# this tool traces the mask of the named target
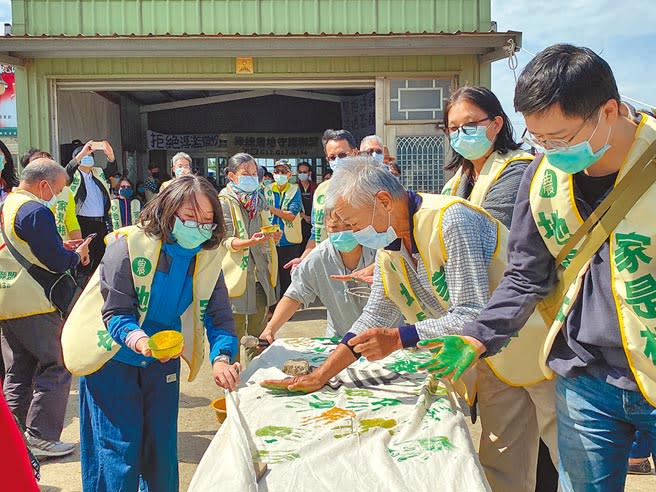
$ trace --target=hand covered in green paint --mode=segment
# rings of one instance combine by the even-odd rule
[[[474,364],[475,360],[485,351],[484,345],[477,340],[471,337],[451,336],[442,336],[435,339],[422,341],[417,344],[417,348],[428,348],[432,353],[436,354],[431,361],[417,366],[421,369],[424,369],[436,377],[448,377],[455,381],[470,367]]]
[[[279,380],[265,380],[260,383],[261,386],[268,389],[274,389],[285,390],[290,392],[307,393],[311,393],[320,389],[324,386],[325,382],[321,380],[312,374],[307,375],[291,377]]]

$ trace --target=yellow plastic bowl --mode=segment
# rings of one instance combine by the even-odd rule
[[[152,356],[158,359],[166,359],[178,355],[182,349],[184,339],[182,333],[174,330],[166,330],[158,332],[149,338],[148,345],[152,352]]]
[[[268,234],[278,232],[280,229],[278,224],[274,224],[272,225],[262,226],[261,228],[261,232],[265,234]]]
[[[223,423],[226,418],[227,414],[226,409],[226,404],[225,397],[221,397],[216,399],[212,402],[210,406],[215,410],[217,419],[219,423]]]

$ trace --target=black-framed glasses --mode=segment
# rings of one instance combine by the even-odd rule
[[[327,157],[329,161],[333,161],[337,158],[343,159],[349,156],[349,154],[345,152],[341,152],[337,154],[331,154],[327,156]]]
[[[476,132],[478,127],[482,122],[487,121],[492,119],[490,117],[486,117],[479,120],[466,123],[457,127],[447,127],[447,131],[449,135],[453,135],[453,134],[457,135],[461,132],[466,135],[474,135]]]

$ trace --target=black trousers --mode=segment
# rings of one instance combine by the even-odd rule
[[[302,228],[302,241],[300,245],[300,249],[301,253],[306,250],[307,243],[310,237],[311,233],[311,224],[306,222],[305,220],[302,220],[301,224]]]
[[[558,473],[553,464],[550,456],[549,449],[541,439],[539,449],[536,476],[536,492],[556,492],[558,487]]]
[[[85,266],[79,265],[78,272],[79,277],[86,277],[86,281],[97,268],[105,252],[105,244],[104,240],[109,231],[105,218],[78,216],[81,232],[83,238],[87,237],[89,234],[96,233],[97,235],[91,242],[89,246],[90,260],[89,265]]]
[[[294,245],[282,246],[277,246],[278,260],[278,277],[279,293],[278,298],[280,299],[284,294],[291,283],[291,270],[282,268],[285,264],[295,258],[299,257],[301,252],[299,243]]]

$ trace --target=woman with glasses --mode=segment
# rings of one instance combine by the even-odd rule
[[[442,194],[462,197],[483,208],[507,227],[510,227],[515,198],[524,170],[533,159],[532,155],[520,149],[521,144],[514,141],[513,127],[496,96],[487,88],[478,86],[462,87],[454,92],[447,103],[444,120],[445,131],[448,136],[452,150],[450,161],[444,168],[448,171],[455,171],[454,177],[445,185]]]
[[[510,229],[516,196],[524,171],[533,159],[533,155],[520,149],[521,144],[515,142],[512,126],[497,97],[486,87],[471,86],[462,88],[453,93],[446,106],[444,125],[453,151],[450,161],[444,169],[456,170],[456,174],[446,185],[442,193],[464,198],[484,209],[503,224]],[[480,459],[493,490],[519,489],[516,484],[526,484],[525,490],[535,490],[540,492],[555,491],[557,487],[557,473],[551,462],[556,463],[555,410],[537,410],[535,401],[553,393],[552,383],[545,382],[529,387],[509,386],[494,375],[487,364],[478,364],[478,380],[479,408],[483,430],[479,451]],[[495,406],[510,401],[503,412],[495,411]],[[519,458],[526,460],[528,467],[516,467]],[[508,431],[514,429],[524,429],[520,432]]]
[[[239,339],[245,335],[259,336],[263,330],[268,307],[276,303],[276,287],[278,273],[276,243],[281,237],[281,232],[265,232],[270,225],[270,214],[259,182],[257,165],[251,155],[244,153],[237,153],[229,159],[226,168],[227,184],[219,195],[226,231],[223,243],[228,253],[224,259],[223,269],[230,298],[236,333]],[[252,350],[241,348],[240,361],[244,366],[254,354]]]
[[[142,205],[141,201],[136,196],[131,181],[125,177],[121,177],[118,184],[118,194],[111,202],[110,214],[114,231],[115,230],[138,223],[137,222]]]
[[[238,363],[230,364],[237,352],[237,340],[227,291],[221,269],[224,249],[219,247],[225,233],[221,207],[215,190],[204,178],[184,176],[175,179],[168,187],[144,207],[137,224],[114,233],[99,267],[99,289],[87,289],[78,303],[89,303],[85,297],[90,291],[102,297],[102,317],[107,329],[107,336],[99,336],[100,343],[108,343],[109,351],[117,343],[118,350],[99,370],[80,379],[81,460],[84,492],[129,490],[136,491],[141,477],[149,491],[178,492],[177,422],[181,354],[190,367],[190,380],[194,378],[203,360],[203,335],[208,335],[214,381],[222,388],[234,390],[239,381]],[[179,353],[161,355],[153,352],[154,336],[164,330],[175,330],[184,334],[184,343]],[[70,362],[75,357],[73,348],[65,355]]]

